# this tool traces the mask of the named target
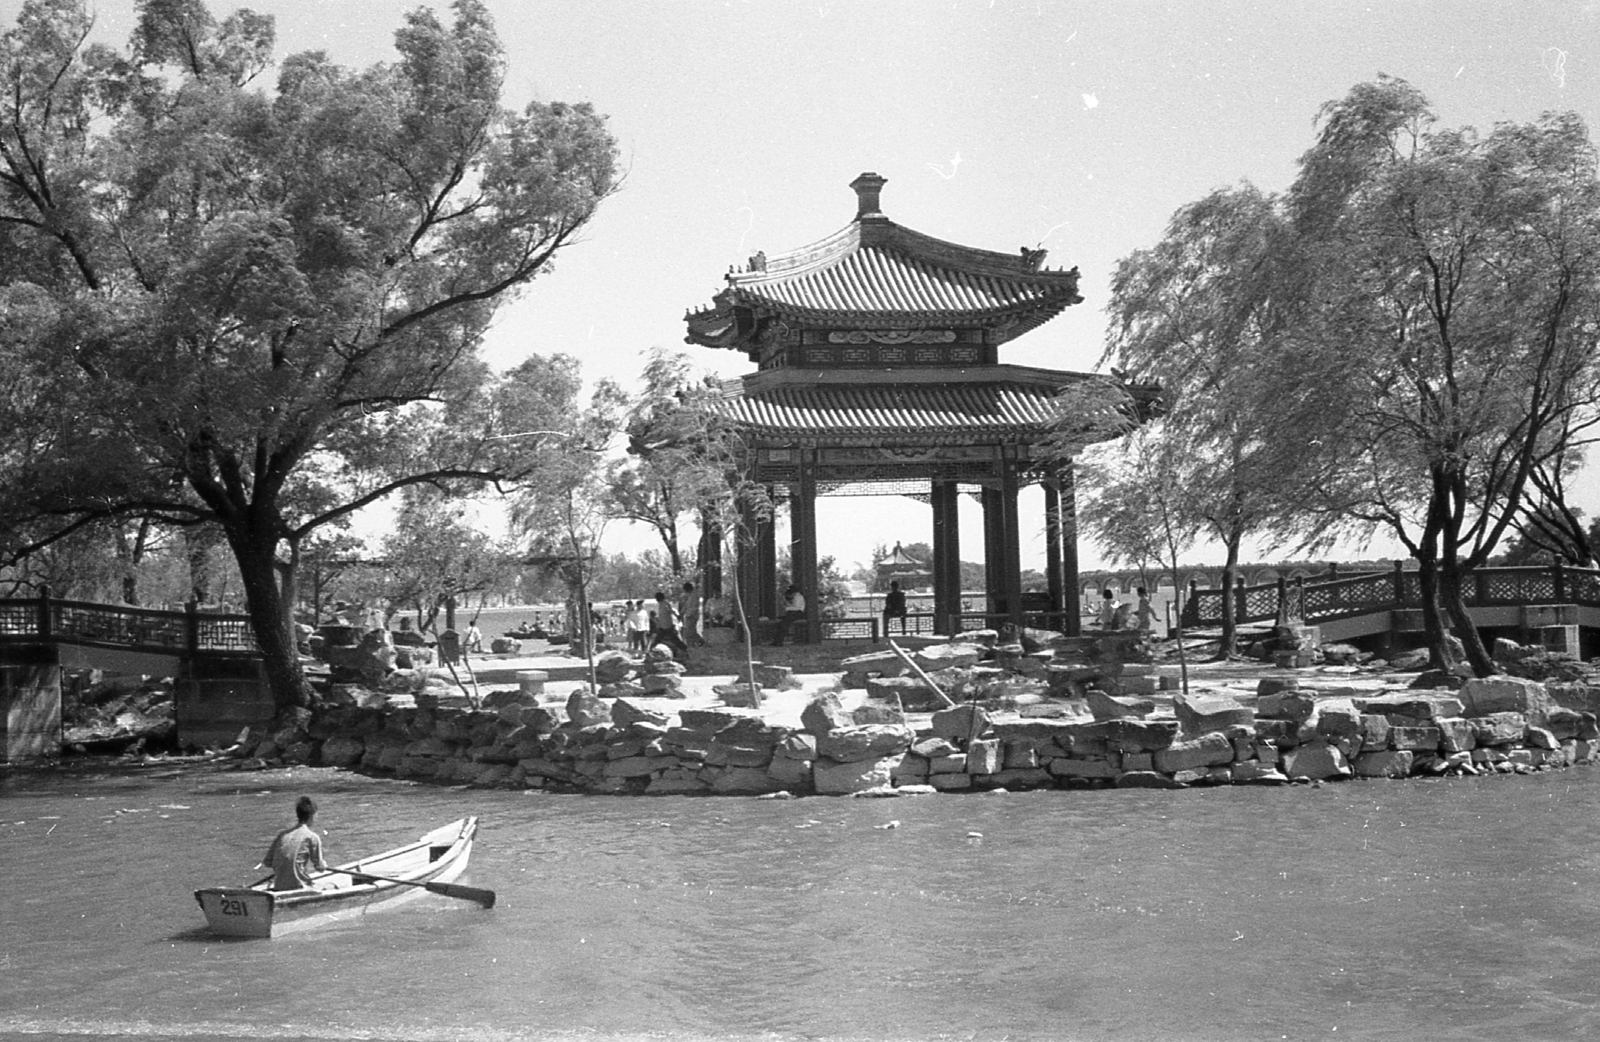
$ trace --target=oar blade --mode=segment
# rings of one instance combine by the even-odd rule
[[[494,907],[496,896],[494,891],[460,884],[437,882],[430,882],[423,884],[428,891],[453,898],[476,902],[486,909]]]

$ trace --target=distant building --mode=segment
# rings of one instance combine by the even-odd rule
[[[902,590],[909,592],[931,588],[933,579],[931,565],[906,553],[898,541],[893,550],[876,568],[877,577],[876,588],[881,591],[887,590],[891,581],[899,581]]]

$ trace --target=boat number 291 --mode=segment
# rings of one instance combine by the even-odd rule
[[[246,917],[249,915],[246,903],[243,899],[224,897],[219,904],[222,915]]]

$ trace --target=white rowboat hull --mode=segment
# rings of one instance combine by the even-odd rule
[[[388,909],[427,894],[425,887],[382,881],[358,881],[359,874],[368,872],[416,883],[451,883],[466,870],[477,827],[477,817],[467,817],[429,832],[413,843],[339,866],[317,877],[315,888],[287,891],[270,891],[270,878],[247,887],[212,887],[194,891],[211,932],[220,936],[265,938],[305,929],[322,923]]]

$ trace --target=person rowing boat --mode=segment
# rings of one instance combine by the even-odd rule
[[[316,888],[311,876],[313,869],[323,872],[329,871],[324,858],[321,839],[312,827],[317,808],[316,803],[308,796],[302,796],[296,803],[297,825],[277,834],[258,868],[270,869],[274,874],[272,889],[280,891]]]

